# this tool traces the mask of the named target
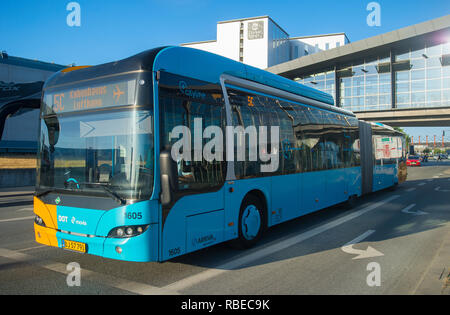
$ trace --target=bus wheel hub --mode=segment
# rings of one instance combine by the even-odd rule
[[[261,223],[261,218],[259,210],[253,205],[250,205],[244,210],[242,220],[242,233],[244,237],[248,240],[250,240],[256,237],[260,229]]]

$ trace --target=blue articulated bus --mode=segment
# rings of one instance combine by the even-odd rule
[[[359,121],[353,113],[334,106],[333,98],[329,95],[278,76],[208,52],[182,47],[164,47],[146,51],[121,61],[90,67],[74,67],[60,71],[47,80],[44,86],[41,107],[36,191],[34,202],[36,241],[42,244],[119,260],[144,262],[163,261],[222,242],[231,241],[244,249],[253,246],[267,228],[336,204],[354,200],[364,194],[394,186],[405,179],[406,174],[400,175],[405,156],[404,136],[387,126]]]

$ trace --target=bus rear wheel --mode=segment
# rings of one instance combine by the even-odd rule
[[[251,248],[258,242],[262,235],[264,230],[264,207],[262,203],[258,198],[253,195],[248,195],[243,201],[240,209],[239,220],[239,226],[238,231],[239,235],[237,239],[233,241],[233,245],[238,248],[243,249]]]
[[[355,208],[357,205],[358,200],[358,196],[356,195],[351,195],[348,199],[346,203],[345,202],[346,208],[351,209]]]

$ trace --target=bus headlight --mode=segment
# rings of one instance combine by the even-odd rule
[[[43,220],[40,216],[36,215],[34,221],[37,225],[44,227],[46,227],[46,226]]]
[[[137,226],[122,226],[114,228],[109,232],[107,237],[110,238],[127,238],[137,236],[143,233],[148,229],[149,225],[139,225]]]

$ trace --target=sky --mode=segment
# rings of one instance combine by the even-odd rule
[[[352,42],[450,14],[450,0],[377,0],[381,9],[381,26],[370,27],[367,23],[367,7],[371,0],[240,0],[76,0],[80,7],[80,26],[70,27],[67,23],[67,16],[72,12],[65,9],[72,0],[0,0],[0,50],[7,51],[9,55],[63,64],[94,65],[121,59],[154,47],[168,45],[178,45],[182,43],[216,39],[216,22],[225,20],[268,15],[293,37],[320,34],[345,32]]]

